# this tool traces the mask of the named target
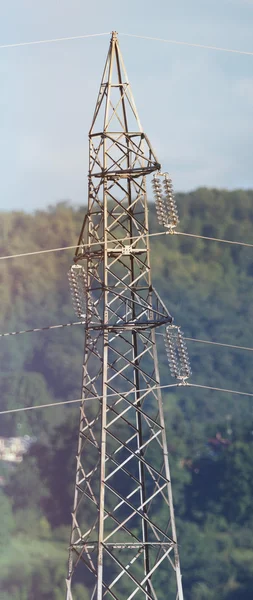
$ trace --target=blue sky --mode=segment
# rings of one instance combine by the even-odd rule
[[[129,33],[253,51],[252,31],[253,25],[253,0],[182,0],[172,1],[130,0],[126,3],[114,0],[90,2],[83,0],[9,0],[1,5],[0,44],[19,42],[117,30],[124,59],[142,123],[165,170],[170,171],[176,190],[187,191],[203,185],[229,188],[242,187],[253,187],[253,75],[253,56],[236,55],[121,36],[120,33]],[[0,154],[0,210],[31,210],[44,208],[61,200],[70,200],[75,206],[86,202],[88,151],[87,136],[109,42],[109,36],[47,45],[0,49],[0,125],[1,131]]]

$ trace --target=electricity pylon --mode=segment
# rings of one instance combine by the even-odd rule
[[[150,265],[148,210],[146,192],[146,176],[161,169],[149,141],[141,126],[118,44],[117,34],[113,32],[89,136],[89,175],[88,208],[81,231],[73,265],[70,270],[69,275],[76,312],[85,322],[85,342],[78,450],[67,585],[67,600],[75,600],[75,584],[82,583],[89,587],[91,600],[101,600],[106,597],[123,600],[159,600],[163,598],[183,600],[183,596],[168,457],[155,336],[156,327],[172,323],[171,316],[152,285]]]

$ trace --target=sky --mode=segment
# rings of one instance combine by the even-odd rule
[[[253,0],[159,0],[97,1],[73,0],[9,0],[1,5],[0,45],[30,41],[113,31],[119,31],[119,41],[142,124],[164,169],[170,172],[176,191],[189,191],[201,186],[229,188],[253,188],[253,183],[253,76],[253,56],[240,55],[128,37],[122,33],[163,38],[248,51],[253,51],[252,31],[253,23]],[[87,202],[88,132],[111,36],[105,36],[48,44],[0,49],[0,170],[0,210],[23,210],[29,212],[66,200],[77,206]]]

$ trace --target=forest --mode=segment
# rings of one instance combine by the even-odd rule
[[[253,459],[253,397],[187,386],[164,391],[163,395],[185,600],[251,600],[253,585]],[[22,461],[16,464],[0,459],[0,600],[62,600],[64,596],[74,485],[79,409],[77,403],[24,412],[0,415],[0,438],[27,437],[29,448]],[[153,283],[186,337],[253,348],[253,248],[177,235],[151,237],[151,252]],[[80,398],[84,334],[82,325],[1,338],[0,411]],[[1,260],[1,333],[44,327],[76,321],[68,285],[67,272],[72,263],[74,250]],[[252,244],[253,190],[224,190],[200,188],[192,192],[177,194],[180,222],[177,231]],[[3,212],[0,223],[0,256],[73,245],[77,242],[86,206],[74,208],[66,201],[30,215],[24,212]],[[252,351],[187,341],[192,371],[191,382],[205,386],[251,393],[253,384]],[[172,383],[162,336],[157,336],[161,384]],[[75,586],[75,600],[87,600],[91,597],[84,581]],[[150,230],[160,232],[153,203],[149,203]],[[171,598],[164,590],[161,576],[161,597]]]

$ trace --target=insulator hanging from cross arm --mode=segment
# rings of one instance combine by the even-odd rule
[[[155,204],[157,213],[157,216],[159,224],[166,226],[167,222],[166,207],[165,202],[163,197],[162,186],[160,179],[156,176],[154,176],[151,183],[153,190],[155,200]]]
[[[183,334],[179,327],[174,325],[170,325],[166,327],[165,342],[166,349],[171,375],[177,379],[185,381],[191,374],[191,369],[186,344],[184,339]]]
[[[167,174],[164,175],[163,185],[158,175],[154,176],[151,183],[155,199],[155,203],[157,214],[159,224],[167,228],[172,229],[179,223],[179,219],[178,214],[177,207],[173,191],[172,181]]]
[[[87,292],[88,284],[87,275],[84,268],[80,265],[72,265],[68,273],[68,275],[70,286],[73,304],[75,312],[77,316],[82,318],[86,318],[87,312]]]
[[[175,227],[179,222],[179,218],[178,213],[176,202],[174,195],[173,187],[171,178],[170,178],[166,173],[163,181],[163,185],[165,198],[165,202],[167,210],[168,217],[169,223],[171,227]]]

